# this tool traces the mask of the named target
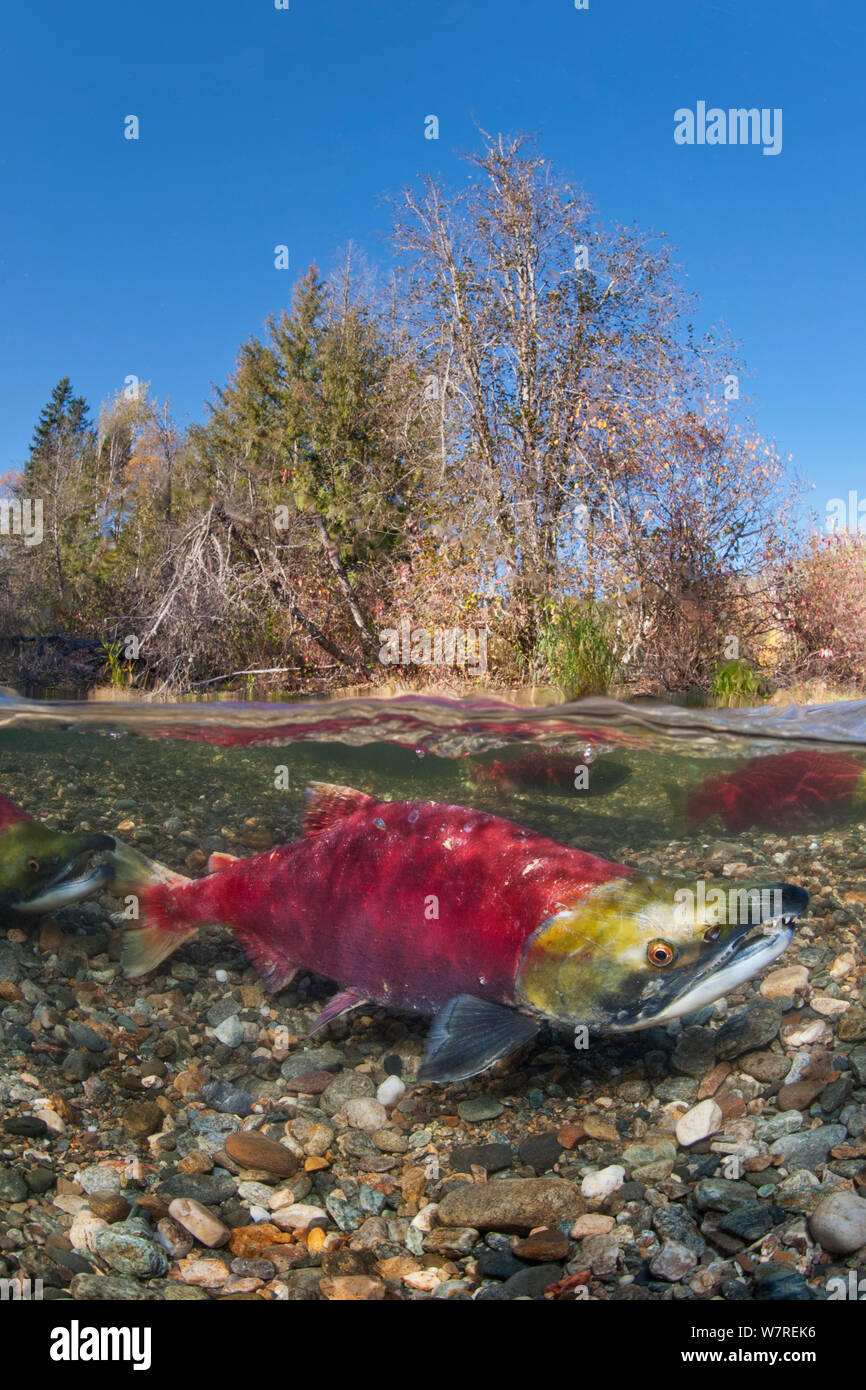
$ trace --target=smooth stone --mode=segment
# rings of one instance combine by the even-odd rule
[[[461,1119],[471,1123],[479,1122],[496,1118],[503,1113],[504,1106],[492,1096],[483,1095],[469,1097],[459,1102],[457,1106],[457,1112]]]
[[[729,1060],[747,1052],[765,1047],[777,1036],[782,1020],[782,1009],[776,1000],[767,1000],[751,1004],[726,1020],[716,1034],[716,1054],[720,1060]]]
[[[549,1171],[558,1161],[563,1151],[557,1132],[550,1131],[545,1133],[528,1135],[518,1144],[518,1152],[521,1163],[534,1168],[538,1174]]]
[[[745,1204],[724,1215],[719,1223],[718,1229],[726,1234],[750,1243],[765,1235],[776,1223],[774,1219],[774,1211],[780,1218],[782,1214],[778,1208],[774,1209],[764,1202],[755,1202]]]
[[[693,1249],[672,1240],[666,1240],[659,1251],[654,1255],[650,1262],[650,1271],[658,1277],[670,1282],[678,1282],[695,1268],[698,1258]]]
[[[582,1180],[580,1190],[583,1197],[589,1200],[597,1200],[609,1196],[623,1185],[626,1175],[626,1169],[619,1165],[611,1165],[605,1168],[586,1175]]]
[[[211,1249],[227,1244],[231,1233],[229,1228],[205,1206],[194,1199],[181,1197],[173,1199],[169,1206],[169,1216],[186,1229],[197,1240]]]
[[[282,1077],[286,1080],[317,1072],[333,1072],[342,1068],[345,1060],[343,1054],[329,1045],[293,1053],[282,1062],[280,1070]]]
[[[225,1142],[226,1153],[244,1168],[256,1169],[279,1176],[290,1176],[296,1172],[299,1166],[299,1158],[283,1144],[253,1131],[237,1131],[228,1135]]]
[[[451,1151],[450,1165],[453,1170],[460,1172],[469,1172],[473,1166],[481,1167],[489,1173],[505,1170],[513,1166],[513,1155],[510,1146],[504,1143],[489,1143],[489,1144],[458,1146]]]
[[[826,1196],[816,1207],[809,1220],[810,1231],[823,1249],[835,1254],[849,1254],[866,1246],[866,1200],[852,1192],[844,1191]]]
[[[70,1289],[73,1299],[83,1301],[157,1301],[165,1295],[158,1290],[139,1284],[132,1278],[119,1275],[103,1275],[79,1273],[72,1278]]]
[[[462,1185],[446,1193],[439,1205],[437,1218],[441,1224],[473,1227],[479,1230],[493,1230],[520,1234],[539,1226],[554,1226],[565,1220],[573,1221],[585,1211],[585,1201],[576,1185],[561,1178],[548,1177],[528,1179],[493,1179],[483,1183]]]
[[[534,1232],[527,1237],[517,1241],[513,1247],[513,1254],[520,1259],[533,1262],[543,1262],[564,1261],[568,1256],[571,1246],[568,1236],[559,1228],[547,1228]]]
[[[830,1149],[844,1142],[847,1136],[847,1131],[844,1125],[824,1125],[810,1130],[782,1137],[771,1146],[770,1153],[772,1157],[781,1157],[785,1166],[796,1168],[812,1168],[827,1161]]]
[[[706,1099],[677,1119],[675,1130],[678,1143],[684,1147],[688,1147],[707,1138],[720,1130],[723,1124],[722,1110],[713,1099]]]
[[[168,1262],[162,1249],[152,1241],[127,1233],[116,1228],[109,1227],[96,1233],[93,1242],[94,1251],[121,1275],[146,1278],[164,1275],[168,1268]]]
[[[511,1299],[519,1298],[542,1299],[546,1288],[559,1280],[562,1276],[562,1268],[560,1264],[546,1263],[525,1269],[511,1276],[501,1287],[505,1297]]]

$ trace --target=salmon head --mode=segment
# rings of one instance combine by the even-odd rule
[[[566,903],[540,926],[527,944],[515,983],[518,1002],[558,1022],[609,1032],[628,1032],[650,1027],[693,1012],[723,996],[767,966],[783,952],[793,937],[793,923],[809,904],[807,890],[786,883],[735,885],[634,876],[601,883],[573,906]]]
[[[103,834],[66,834],[50,830],[20,812],[16,818],[9,813],[0,816],[0,917],[10,914],[41,915],[80,901],[107,884],[114,875],[109,865],[101,865],[77,876],[94,854],[115,849],[116,843],[113,837]]]

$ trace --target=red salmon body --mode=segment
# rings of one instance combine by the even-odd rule
[[[825,809],[844,808],[858,790],[866,768],[850,754],[797,750],[789,753],[758,758],[729,774],[707,777],[686,803],[687,822],[691,828],[718,814],[729,831],[740,831],[753,827],[772,827]]]
[[[629,875],[634,871],[556,842],[504,819],[466,808],[430,802],[378,802],[363,793],[319,792],[308,813],[307,832],[302,840],[233,864],[201,880],[144,889],[142,898],[148,920],[166,934],[211,922],[230,926],[268,982],[275,986],[300,966],[350,985],[358,995],[399,1008],[431,1014],[453,995],[468,992],[494,1002],[512,1004],[514,982],[526,942],[549,916],[586,895],[596,884]]]

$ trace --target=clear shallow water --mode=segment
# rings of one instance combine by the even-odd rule
[[[9,698],[0,699],[0,791],[58,828],[124,829],[145,848],[153,835],[170,860],[185,860],[191,836],[238,838],[249,851],[296,837],[307,783],[317,780],[352,785],[385,799],[425,799],[477,806],[617,860],[637,848],[663,855],[672,840],[703,842],[745,833],[795,837],[792,853],[807,835],[843,826],[856,837],[866,816],[866,800],[856,785],[861,758],[866,773],[866,700],[820,706],[717,711],[627,705],[601,698],[558,707],[525,708],[488,700],[460,701],[406,695],[400,698],[302,702],[288,705],[217,704],[37,703]]]
[[[455,1143],[504,1142],[533,1170],[522,1143],[586,1121],[587,1133],[558,1161],[557,1172],[576,1184],[613,1163],[689,1212],[709,1240],[702,1264],[685,1280],[694,1295],[756,1296],[714,1234],[720,1214],[693,1201],[694,1184],[730,1176],[730,1156],[760,1152],[746,1179],[782,1225],[750,1248],[757,1262],[770,1264],[780,1243],[798,1252],[796,1269],[822,1297],[829,1266],[817,1246],[802,1252],[801,1221],[827,1193],[859,1180],[864,1158],[857,1147],[866,1073],[866,795],[866,701],[808,709],[715,712],[624,706],[605,700],[545,709],[408,697],[277,705],[0,704],[0,791],[51,827],[111,833],[186,874],[200,876],[214,850],[245,856],[297,838],[309,781],[344,783],[386,799],[430,799],[492,811],[568,844],[648,871],[695,879],[784,881],[808,888],[812,900],[778,966],[799,965],[809,985],[778,999],[777,1038],[751,1032],[762,979],[749,980],[686,1021],[603,1039],[579,1053],[567,1033],[544,1033],[504,1067],[455,1086],[413,1087],[412,1076],[428,1035],[428,1020],[377,1007],[353,1012],[310,1039],[308,1030],[338,984],[304,971],[278,996],[262,990],[232,934],[214,926],[186,944],[148,979],[127,981],[119,965],[117,899],[102,894],[57,914],[61,930],[17,923],[0,946],[20,958],[31,992],[0,1009],[0,1097],[29,1108],[58,1089],[70,1091],[102,1157],[126,1165],[135,1149],[118,1118],[138,1069],[166,1029],[178,1048],[163,1086],[174,1115],[190,1105],[173,1087],[182,1069],[201,1065],[211,1086],[250,1088],[271,1137],[280,1138],[288,1066],[297,1050],[336,1045],[340,1066],[368,1065],[381,1083],[385,1057],[400,1055],[409,1083],[397,1120],[411,1173],[420,1153],[433,1165],[405,1218],[424,1202],[441,1200],[439,1177],[460,1169]],[[67,1009],[114,1036],[118,1026],[145,1039],[102,1070],[102,1099],[91,1099],[69,1067],[65,1029]],[[349,1131],[337,1133],[333,1166],[315,1174],[309,1201],[325,1203],[335,1184],[370,1183],[370,1172],[400,1181],[405,1157]],[[799,1107],[803,1132],[834,1124],[831,1165],[805,1154],[777,1168],[769,1156],[777,1113]],[[675,1147],[669,1106],[691,1107],[711,1071],[724,1126],[710,1144]],[[643,1230],[610,1275],[593,1271],[592,1298],[608,1298],[621,1278],[648,1277],[651,1298],[667,1298],[669,1283],[645,1271],[648,1235]],[[210,1028],[229,989],[266,1052],[224,1047]],[[205,1142],[198,1129],[155,1141],[147,1182],[162,1183],[177,1157]],[[721,1070],[697,1048],[727,1024],[746,1028]],[[784,1078],[794,1085],[818,1053],[826,1070],[818,1088],[799,1098],[777,1093]],[[59,1023],[44,1030],[28,1000],[46,989]],[[52,1150],[72,1179],[81,1163],[80,1151],[63,1137]],[[482,1120],[465,1118],[466,1097],[495,1103]]]

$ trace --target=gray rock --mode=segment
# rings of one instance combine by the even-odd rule
[[[318,1071],[336,1071],[342,1068],[345,1062],[343,1054],[329,1045],[292,1053],[281,1065],[281,1076],[287,1080]]]
[[[364,1073],[351,1070],[343,1072],[334,1079],[321,1095],[321,1108],[329,1117],[341,1110],[347,1101],[364,1097],[374,1096],[376,1088],[372,1077]]]
[[[782,1008],[777,1000],[763,1000],[751,1004],[726,1020],[716,1035],[716,1056],[722,1060],[729,1060],[742,1054],[763,1048],[773,1040],[778,1033],[782,1017]]]
[[[244,1117],[253,1113],[254,1101],[252,1095],[248,1092],[224,1082],[218,1081],[205,1084],[202,1089],[202,1096],[213,1109],[221,1113]]]
[[[669,1203],[655,1209],[652,1218],[652,1227],[663,1240],[675,1242],[687,1248],[699,1257],[704,1253],[706,1243],[689,1214],[679,1203]]]
[[[497,1118],[504,1110],[503,1104],[490,1095],[475,1095],[459,1102],[457,1106],[457,1113],[464,1120],[471,1123]]]
[[[831,1148],[844,1142],[847,1136],[847,1131],[844,1125],[835,1124],[819,1126],[811,1130],[784,1136],[773,1143],[770,1150],[771,1156],[780,1156],[786,1166],[792,1169],[812,1169],[826,1161]]]
[[[655,1276],[670,1282],[678,1282],[693,1270],[697,1263],[697,1256],[693,1248],[672,1240],[665,1240],[660,1251],[655,1254],[650,1262],[650,1270]]]
[[[111,1045],[104,1036],[93,1029],[76,1021],[71,1021],[68,1026],[71,1037],[78,1047],[94,1053],[106,1051]]]
[[[456,1171],[469,1172],[472,1166],[482,1167],[489,1173],[510,1168],[513,1164],[513,1153],[508,1143],[489,1143],[476,1145],[457,1146],[451,1152],[450,1167]]]
[[[79,1273],[73,1277],[70,1287],[73,1299],[83,1301],[158,1301],[163,1295],[158,1288],[149,1288],[139,1283],[134,1278],[117,1275],[102,1275]]]
[[[558,1281],[562,1276],[562,1267],[556,1264],[548,1263],[524,1269],[513,1275],[501,1286],[505,1296],[510,1299],[525,1297],[532,1299],[542,1299],[544,1291],[549,1285]]]
[[[672,1057],[673,1066],[679,1071],[693,1078],[700,1078],[713,1067],[715,1059],[717,1034],[706,1028],[698,1026],[685,1027],[678,1039]]]
[[[0,1200],[12,1203],[25,1201],[28,1195],[28,1188],[23,1178],[11,1168],[5,1167],[0,1167]]]
[[[718,1178],[707,1178],[699,1181],[694,1187],[694,1197],[699,1210],[720,1210],[724,1212],[731,1212],[736,1208],[755,1201],[755,1190],[749,1183]]]
[[[94,1246],[98,1255],[121,1275],[144,1278],[165,1275],[168,1268],[168,1261],[162,1249],[150,1240],[115,1228],[99,1230],[94,1239]]]

